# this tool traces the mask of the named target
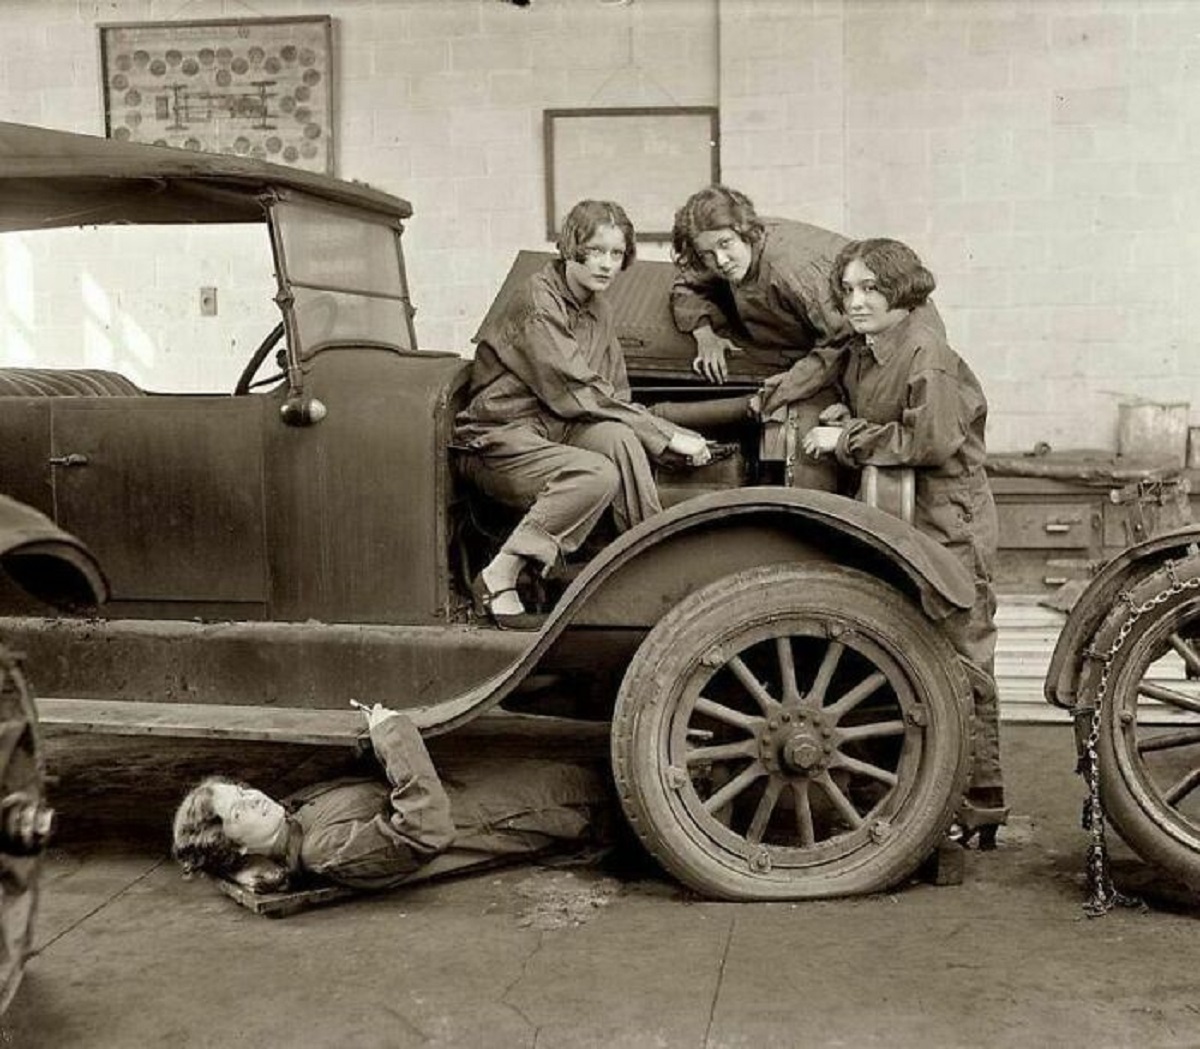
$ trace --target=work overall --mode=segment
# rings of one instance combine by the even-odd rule
[[[545,573],[565,554],[577,549],[610,505],[617,530],[624,531],[662,509],[647,453],[659,457],[666,449],[677,427],[631,402],[627,374],[610,307],[597,295],[582,303],[567,286],[563,261],[555,260],[536,273],[517,294],[503,316],[480,332],[471,380],[471,401],[456,419],[455,445],[464,452],[459,463],[461,474],[489,497],[526,512],[503,546],[502,551],[537,561]]]
[[[914,525],[952,553],[975,580],[975,601],[970,609],[955,612],[940,625],[966,664],[972,687],[976,722],[975,757],[968,799],[979,798],[982,807],[1002,808],[1003,782],[999,749],[999,705],[994,675],[996,598],[992,584],[998,537],[996,509],[984,467],[987,402],[975,375],[948,345],[944,327],[934,305],[927,303],[914,309],[898,325],[868,340],[858,336],[851,344],[842,378],[843,393],[853,417],[841,432],[836,457],[846,466],[913,467],[916,481]]]

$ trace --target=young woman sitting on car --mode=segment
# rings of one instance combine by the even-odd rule
[[[563,555],[577,549],[609,507],[619,531],[624,531],[662,509],[648,457],[671,453],[699,466],[710,458],[703,436],[658,417],[631,401],[626,368],[606,292],[635,258],[634,229],[624,210],[614,202],[586,200],[575,205],[565,219],[558,243],[559,257],[529,278],[502,315],[481,331],[471,374],[469,404],[456,420],[455,444],[467,451],[460,463],[465,477],[487,496],[525,513],[500,550],[475,579],[471,588],[477,611],[503,628],[535,628],[539,618],[527,615],[516,587],[522,570],[532,563],[544,576]]]

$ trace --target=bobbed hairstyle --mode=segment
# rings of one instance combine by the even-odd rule
[[[677,264],[688,269],[703,271],[706,267],[695,247],[695,237],[701,233],[719,229],[731,229],[749,244],[755,244],[761,240],[765,230],[750,199],[739,191],[720,184],[713,184],[695,193],[675,212],[672,236],[672,254]]]
[[[877,289],[886,298],[889,308],[911,310],[923,304],[936,287],[936,280],[912,249],[900,241],[884,238],[875,238],[849,242],[837,255],[830,273],[830,287],[834,302],[840,305],[844,302],[842,280],[847,267],[853,260],[859,260],[874,274]]]
[[[231,874],[242,862],[244,855],[240,847],[226,835],[221,817],[216,814],[213,804],[213,788],[218,785],[238,786],[237,782],[221,776],[211,776],[204,779],[183,798],[174,815],[172,855],[188,874],[200,871],[221,875]]]
[[[585,246],[601,226],[613,226],[623,232],[626,247],[621,269],[627,269],[636,257],[635,231],[631,221],[622,207],[615,202],[586,199],[575,204],[565,218],[557,242],[560,258],[581,263],[586,259]]]
[[[288,881],[288,870],[283,865],[260,856],[247,856],[239,845],[226,834],[222,820],[213,808],[213,789],[215,785],[244,786],[224,776],[208,776],[183,798],[174,815],[172,854],[188,876],[200,871],[217,877],[237,879],[256,891],[269,891],[285,887]],[[241,877],[249,866],[253,867],[253,879]]]

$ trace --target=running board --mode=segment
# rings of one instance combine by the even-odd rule
[[[355,710],[308,709],[259,706],[116,701],[41,696],[35,700],[43,736],[77,733],[205,739],[222,739],[322,745],[352,745],[366,735],[363,715]],[[572,741],[607,747],[609,723],[488,710],[456,731],[454,736]],[[416,721],[420,723],[420,711],[409,711]]]

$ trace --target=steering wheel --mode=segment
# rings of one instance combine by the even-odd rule
[[[252,380],[270,353],[283,338],[285,330],[282,320],[268,334],[255,350],[239,377],[233,391],[234,396],[246,395],[250,393],[253,386],[272,381],[283,377],[284,373],[261,380],[256,385]]]

